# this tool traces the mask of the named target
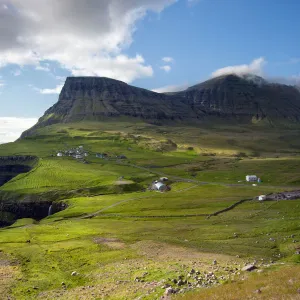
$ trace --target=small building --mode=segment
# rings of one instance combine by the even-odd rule
[[[259,197],[258,195],[258,200],[261,201],[265,201],[267,197],[265,196],[267,195],[260,195]]]
[[[256,175],[247,175],[246,177],[246,181],[249,182],[257,182],[258,178]]]
[[[76,154],[75,157],[77,159],[82,159],[84,157],[82,155],[78,154]]]
[[[85,158],[86,157],[89,155],[86,151],[84,154]]]
[[[165,182],[169,180],[168,179],[167,177],[161,177],[160,180],[161,182]]]
[[[119,159],[126,159],[128,158],[124,155],[120,155],[116,157]]]
[[[57,154],[58,157],[62,157],[63,155],[63,153],[59,152]]]
[[[83,149],[83,146],[81,145],[77,148],[82,149]]]
[[[156,182],[158,183],[154,183],[152,188],[154,189],[152,190],[158,190],[156,191],[164,192],[169,190],[168,186],[167,186],[161,182]]]

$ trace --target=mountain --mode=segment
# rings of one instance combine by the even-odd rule
[[[267,81],[260,77],[252,75],[241,76],[233,75],[227,75],[211,79],[191,87],[184,91],[176,94],[185,100],[182,101],[192,107],[197,114],[204,112],[211,115],[216,114],[220,116],[254,119],[262,119],[266,118],[270,121],[275,121],[281,119],[285,119],[291,121],[300,121],[300,92],[295,87],[279,84],[268,83]]]
[[[132,86],[120,81],[103,77],[68,77],[59,96],[58,102],[46,111],[44,115],[32,129],[24,133],[23,136],[30,134],[36,128],[56,123],[76,122],[86,120],[96,120],[104,116],[128,116],[137,117],[145,119],[173,119],[194,118],[197,116],[190,107],[175,96],[172,97],[168,95],[154,92],[144,89]]]
[[[243,76],[231,75],[222,76],[211,79],[180,92],[169,94],[157,93],[144,89],[132,86],[120,81],[103,77],[68,77],[59,96],[58,102],[45,112],[34,127],[23,133],[22,137],[33,134],[35,129],[52,124],[90,120],[96,121],[105,116],[127,116],[136,117],[148,120],[193,120],[206,118],[212,115],[224,118],[231,118],[248,122],[255,120],[267,119],[270,123],[279,119],[294,122],[300,121],[300,91],[295,87],[279,84],[272,84],[258,76],[247,74]]]

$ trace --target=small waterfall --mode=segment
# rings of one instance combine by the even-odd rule
[[[50,205],[48,211],[48,215],[49,217],[52,213],[52,205]]]

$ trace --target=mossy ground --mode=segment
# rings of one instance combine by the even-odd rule
[[[37,222],[29,219],[17,221],[14,225],[0,230],[0,253],[4,258],[0,257],[2,295],[20,299],[133,299],[158,299],[163,293],[163,281],[186,273],[189,269],[212,270],[212,260],[216,259],[220,266],[236,266],[255,260],[268,263],[272,261],[289,265],[277,276],[284,282],[290,279],[292,270],[297,270],[300,257],[295,253],[299,246],[300,234],[299,216],[300,210],[300,200],[259,203],[252,198],[261,194],[297,188],[300,184],[299,168],[300,164],[298,141],[294,139],[295,131],[271,130],[263,131],[258,128],[228,128],[214,129],[183,126],[177,128],[157,126],[141,123],[135,124],[125,121],[117,124],[112,122],[56,125],[41,130],[38,136],[22,140],[12,144],[0,145],[0,155],[27,154],[38,155],[39,161],[35,168],[27,174],[21,174],[0,188],[0,193],[20,195],[20,200],[35,195],[66,193],[67,209]],[[204,298],[214,294],[221,295],[226,290],[229,299],[236,299],[235,295],[251,291],[260,285],[272,288],[271,274],[279,274],[271,270],[238,283],[240,278],[235,278],[236,283],[227,283],[224,287],[201,290],[199,296],[191,294],[186,297]],[[56,151],[82,145],[90,152],[87,165],[67,157],[53,157]],[[169,176],[172,190],[164,194],[144,190],[161,172]],[[262,177],[263,183],[255,187],[242,181],[249,172]],[[225,208],[242,199],[250,199],[232,210],[208,219],[207,215]],[[116,159],[104,160],[94,157],[97,152],[105,152],[113,156],[124,154],[128,158],[122,162]],[[287,284],[286,288],[278,289],[279,294],[297,297],[296,284]],[[169,138],[177,144],[177,150],[162,149]],[[120,185],[119,178],[124,176],[125,185]],[[143,276],[143,282],[138,282],[133,279]],[[77,276],[70,276],[73,271],[77,272]]]

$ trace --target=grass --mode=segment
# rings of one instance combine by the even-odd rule
[[[207,299],[214,300],[220,299],[224,300],[243,299],[300,299],[299,288],[299,276],[300,266],[287,266],[274,271],[264,272],[262,274],[248,275],[244,276],[243,280],[235,281],[216,288],[206,289],[195,294],[190,294],[180,297],[176,297],[176,299],[189,300]]]
[[[139,122],[135,124],[125,118],[120,122],[79,123],[49,126],[39,131],[39,135],[13,143],[0,146],[0,155],[28,154],[39,156],[39,163],[28,173],[19,175],[0,188],[0,197],[24,202],[63,199],[68,205],[67,209],[47,217],[39,222],[31,219],[21,219],[9,227],[0,229],[0,291],[5,297],[9,295],[18,299],[91,299],[104,297],[108,299],[157,299],[164,293],[163,284],[193,268],[208,272],[212,270],[212,259],[217,259],[219,265],[225,267],[239,267],[254,260],[267,264],[273,261],[277,263],[268,270],[262,265],[263,273],[245,277],[244,272],[220,287],[202,290],[197,293],[188,294],[186,299],[219,299],[226,294],[229,299],[236,299],[246,295],[271,299],[278,294],[292,298],[297,296],[295,283],[289,284],[290,279],[297,281],[300,258],[295,252],[299,248],[300,232],[299,220],[300,200],[261,203],[252,199],[258,195],[293,189],[300,185],[299,168],[300,163],[298,142],[295,138],[296,130],[275,130],[252,127],[233,127],[209,128],[204,124],[198,128],[179,123],[175,126],[156,126]],[[71,148],[82,144],[89,152],[88,165],[66,157],[53,157],[56,151]],[[167,193],[144,191],[159,174],[166,174],[170,179],[171,191]],[[235,185],[249,173],[257,174],[264,182],[256,187],[249,184]],[[250,199],[231,210],[207,219],[208,215],[225,208],[243,199]],[[104,160],[95,157],[96,152],[106,152],[114,159]],[[114,156],[124,154],[128,158],[121,164]],[[173,142],[177,144],[177,149],[165,149]],[[135,277],[143,277],[144,282],[136,282]],[[259,288],[263,289],[261,294],[252,293]],[[278,268],[283,262],[288,267]],[[126,184],[120,184],[120,176]],[[200,181],[209,182],[204,186]],[[280,288],[278,282],[284,282]],[[71,275],[76,270],[77,276]]]

